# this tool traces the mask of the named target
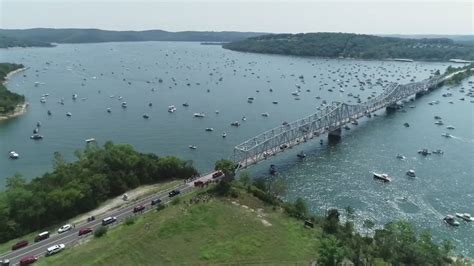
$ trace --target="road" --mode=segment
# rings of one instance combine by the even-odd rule
[[[35,256],[41,259],[40,257],[45,255],[47,248],[57,244],[65,244],[67,248],[72,246],[80,240],[89,237],[93,237],[93,232],[82,236],[78,236],[78,233],[81,228],[91,228],[94,230],[102,226],[102,219],[106,217],[113,216],[117,218],[116,222],[107,227],[113,227],[123,222],[127,217],[141,214],[155,209],[156,206],[151,206],[151,200],[159,197],[162,201],[161,205],[169,202],[173,199],[194,190],[194,182],[198,180],[205,182],[212,179],[213,172],[192,180],[159,193],[148,196],[140,200],[135,201],[119,209],[110,211],[96,217],[94,221],[76,224],[74,228],[66,232],[59,234],[50,231],[51,235],[48,239],[35,243],[31,240],[29,240],[30,244],[23,248],[0,255],[0,262],[4,259],[10,260],[10,265],[17,265],[22,258],[30,256]],[[138,214],[133,213],[133,208],[138,205],[142,205],[145,206],[145,210]],[[174,189],[181,190],[180,194],[171,198],[167,194]]]

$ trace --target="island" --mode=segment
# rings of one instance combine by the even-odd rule
[[[27,104],[26,104],[24,96],[10,91],[6,88],[5,83],[9,76],[20,71],[24,69],[24,65],[20,64],[4,63],[0,63],[0,116],[0,120],[2,120],[20,115],[25,112]]]
[[[465,43],[457,43],[450,39],[446,38],[420,39],[413,39],[390,37],[383,37],[370,35],[346,33],[302,33],[300,34],[274,34],[252,37],[244,40],[231,42],[223,45],[223,48],[236,51],[269,54],[276,54],[300,56],[313,56],[327,58],[341,58],[374,59],[379,60],[384,59],[397,60],[404,59],[405,63],[413,60],[428,61],[447,61],[453,58],[459,58],[465,60],[474,60],[474,45]]]

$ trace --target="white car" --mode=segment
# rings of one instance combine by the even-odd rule
[[[60,228],[58,230],[58,234],[60,234],[68,231],[72,229],[72,225],[70,224],[66,224],[64,225]]]
[[[54,245],[48,248],[47,251],[46,256],[54,255],[54,254],[58,253],[63,250],[65,249],[65,244],[57,244],[59,245]]]

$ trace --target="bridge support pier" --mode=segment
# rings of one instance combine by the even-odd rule
[[[395,103],[393,104],[392,104],[386,107],[386,111],[389,112],[393,112],[397,110],[402,108],[404,106],[396,103]]]
[[[328,141],[331,142],[337,142],[341,140],[341,137],[342,131],[340,127],[338,128],[333,130],[328,133]]]

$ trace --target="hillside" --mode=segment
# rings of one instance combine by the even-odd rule
[[[264,33],[248,32],[229,32],[193,31],[171,32],[160,30],[134,31],[114,31],[94,29],[62,29],[36,28],[34,29],[15,30],[11,29],[0,29],[0,47],[25,46],[41,46],[52,43],[85,43],[108,42],[157,41],[191,41],[214,42],[228,42],[242,40],[246,38],[262,35]]]
[[[348,58],[373,59],[408,58],[413,60],[434,61],[446,61],[450,59],[457,58],[467,60],[474,60],[474,45],[470,44],[459,44],[450,39],[439,38],[435,39],[406,39],[390,37],[384,37],[343,33],[308,33],[306,34],[283,34],[267,35],[249,38],[245,40],[224,44],[224,48],[237,51],[260,53],[323,57],[332,58],[337,58],[341,57]]]
[[[0,115],[14,112],[16,107],[20,104],[24,102],[25,99],[24,96],[17,94],[8,90],[3,84],[8,73],[24,67],[20,64],[0,63]]]

